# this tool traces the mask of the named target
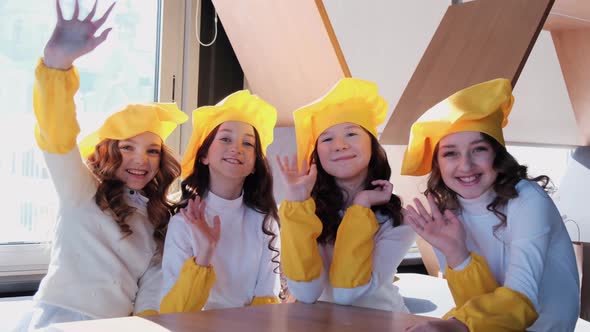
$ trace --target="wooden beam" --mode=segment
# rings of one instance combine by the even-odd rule
[[[590,29],[578,29],[574,30],[554,30],[551,33],[558,57],[576,120],[577,125],[585,145],[590,145],[590,80],[588,79],[590,76]]]
[[[479,0],[456,5],[449,6],[439,26],[401,97],[380,138],[381,143],[403,145],[407,144],[411,126],[424,112],[456,91],[480,82],[500,77],[509,78],[515,84],[552,6],[554,0]]]
[[[264,0],[237,1],[232,0],[213,0],[214,4],[252,91],[275,106],[278,111],[278,126],[293,126],[292,111],[315,100],[323,95],[341,78],[351,75],[321,0],[290,0],[286,1]]]

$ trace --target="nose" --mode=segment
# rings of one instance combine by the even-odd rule
[[[243,153],[243,146],[237,142],[233,142],[230,146],[229,148],[231,152],[240,154]]]
[[[138,152],[134,155],[134,159],[136,163],[140,164],[144,164],[148,159],[148,153]]]
[[[336,137],[334,140],[334,149],[337,151],[341,151],[347,149],[349,146],[345,139],[341,137]]]
[[[461,158],[459,168],[461,171],[466,172],[470,171],[473,167],[473,163],[472,156],[470,155],[466,155]]]

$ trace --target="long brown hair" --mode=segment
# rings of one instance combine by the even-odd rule
[[[254,127],[255,141],[255,152],[256,158],[254,168],[254,172],[246,177],[243,186],[243,201],[246,206],[264,215],[263,223],[261,227],[264,234],[270,236],[270,240],[268,244],[268,249],[275,253],[272,262],[276,263],[278,269],[279,263],[279,250],[274,246],[275,244],[277,235],[273,232],[273,223],[279,221],[277,206],[273,193],[273,181],[269,165],[262,152],[260,137],[256,129]],[[175,205],[174,211],[177,212],[182,208],[186,207],[189,199],[193,199],[197,195],[203,197],[208,192],[210,184],[210,174],[208,165],[203,164],[201,160],[206,157],[209,149],[221,125],[217,125],[205,139],[197,152],[192,174],[182,181],[181,186],[182,197],[180,202]]]
[[[521,179],[537,182],[545,191],[551,191],[552,187],[548,176],[542,175],[532,178],[528,176],[527,166],[520,165],[512,155],[507,151],[505,147],[498,142],[492,137],[484,133],[480,133],[483,140],[490,144],[495,154],[493,165],[494,170],[497,172],[497,177],[493,184],[493,189],[497,195],[492,202],[486,206],[488,211],[493,212],[501,222],[493,228],[495,230],[506,225],[507,217],[502,211],[510,199],[518,197],[516,186]],[[434,150],[432,165],[432,170],[428,179],[427,185],[427,189],[424,194],[431,194],[438,206],[441,212],[447,209],[452,210],[460,210],[461,208],[456,193],[446,186],[442,178],[438,161],[438,143]]]
[[[100,182],[94,200],[102,211],[109,211],[125,237],[133,233],[126,221],[137,209],[128,205],[124,199],[124,190],[125,184],[114,175],[122,162],[122,156],[118,146],[119,140],[105,139],[97,145],[94,153],[88,157],[86,162],[89,168]],[[173,204],[167,198],[169,187],[180,174],[180,164],[174,156],[174,152],[164,144],[162,144],[159,169],[155,176],[143,189],[144,194],[149,200],[147,204],[148,219],[154,228],[153,237],[156,243],[157,253],[161,255],[167,227],[172,212]]]
[[[316,147],[313,152],[310,164],[315,162],[317,169],[317,178],[311,193],[316,205],[316,214],[323,224],[323,230],[317,241],[322,244],[331,243],[335,241],[337,231],[342,219],[339,214],[348,198],[343,191],[336,183],[334,176],[327,173],[322,166],[320,160],[317,150],[317,142]],[[368,166],[367,176],[364,182],[364,190],[375,189],[371,182],[378,179],[384,179],[389,180],[391,176],[391,169],[385,151],[374,136],[365,130],[371,139],[371,157]],[[401,211],[402,207],[401,199],[392,193],[390,200],[386,204],[370,207],[374,213],[379,212],[389,218],[394,227],[400,225],[403,219]]]

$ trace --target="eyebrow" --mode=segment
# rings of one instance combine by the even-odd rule
[[[354,129],[361,129],[360,126],[353,124],[350,125],[344,128],[345,130]],[[330,134],[330,132],[328,129],[321,134],[317,137],[322,137],[322,136]]]
[[[232,133],[234,132],[230,129],[221,129],[220,132],[225,132]],[[255,138],[255,135],[254,134],[247,133],[244,135],[252,138]]]
[[[486,141],[483,139],[479,139],[474,141],[473,141],[469,143],[469,145],[473,145],[481,143],[485,143]],[[448,145],[444,145],[440,146],[441,150],[443,148],[454,148],[457,146],[454,144],[446,144]]]
[[[120,140],[120,142],[128,142],[136,144],[138,144],[138,142],[137,142],[131,138],[128,139]],[[161,144],[155,143],[151,143],[151,144],[147,146],[150,147],[161,147]]]

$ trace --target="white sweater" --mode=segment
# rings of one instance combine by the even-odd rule
[[[404,303],[397,286],[393,284],[394,276],[398,267],[415,239],[415,232],[407,225],[393,227],[390,220],[377,213],[376,216],[380,224],[379,229],[374,236],[375,245],[373,253],[373,266],[370,280],[367,284],[352,288],[333,288],[329,280],[329,273],[333,255],[334,245],[318,245],[319,252],[322,259],[323,267],[319,278],[307,282],[299,282],[287,279],[289,289],[298,300],[307,303],[312,303],[317,300],[341,304],[405,313],[409,312]]]
[[[126,316],[148,310],[158,310],[161,279],[160,265],[155,263],[156,244],[153,238],[153,228],[147,218],[146,204],[148,199],[133,191],[128,191],[125,197],[127,203],[138,210],[127,221],[133,233],[129,236],[124,238],[117,223],[96,205],[94,198],[97,187],[97,182],[82,160],[79,150],[76,148],[66,154],[57,154],[43,153],[58,195],[60,204],[48,273],[42,281],[34,299],[38,301],[75,311],[94,318],[105,318]]]
[[[495,193],[492,189],[476,199],[460,199],[462,210],[460,216],[467,234],[467,249],[485,258],[497,282],[501,285],[517,291],[527,296],[534,305],[540,317],[527,331],[573,331],[579,312],[579,279],[571,241],[558,211],[550,197],[534,182],[523,180],[517,184],[518,197],[510,200],[503,212],[507,215],[507,225],[498,229],[494,235],[493,227],[501,221],[485,207],[495,198]],[[445,255],[434,249],[442,270],[446,265]],[[460,265],[466,267],[467,261]]]
[[[279,274],[273,271],[278,265],[270,260],[277,254],[267,248],[271,237],[262,232],[263,215],[244,205],[242,196],[234,200],[227,200],[208,192],[205,199],[207,204],[205,213],[207,221],[211,225],[214,216],[219,216],[221,220],[220,237],[212,262],[216,276],[216,280],[212,288],[204,310],[213,309],[242,307],[250,304],[254,297],[278,297],[280,286]],[[167,233],[162,264],[163,278],[162,298],[167,294],[177,281],[183,264],[189,257],[195,257],[199,255],[197,242],[202,235],[189,226],[182,215],[178,213],[171,219]],[[277,236],[273,247],[280,248],[278,227],[273,221],[273,231]]]

